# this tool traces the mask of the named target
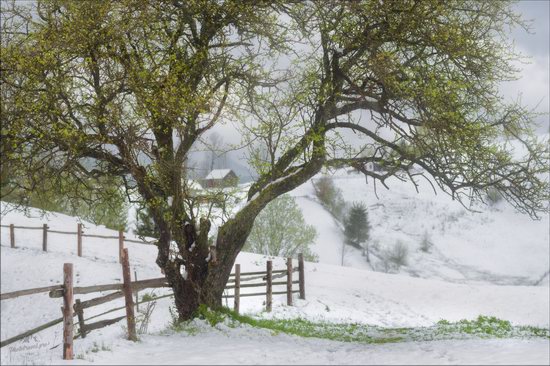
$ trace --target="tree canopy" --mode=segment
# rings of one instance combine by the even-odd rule
[[[69,175],[85,190],[88,180],[114,177],[150,211],[159,233],[157,264],[163,269],[176,294],[176,305],[182,318],[189,318],[199,303],[218,305],[234,260],[244,244],[257,215],[270,201],[307,181],[325,167],[352,166],[382,184],[392,175],[416,183],[423,177],[458,199],[482,199],[491,186],[519,210],[533,216],[548,209],[548,149],[532,133],[532,113],[520,104],[506,104],[498,92],[498,83],[517,74],[511,63],[517,58],[506,32],[509,26],[523,23],[506,1],[298,1],[182,0],[160,1],[123,0],[115,1],[38,0],[30,3],[2,2],[2,189],[41,189],[39,182]],[[218,265],[206,263],[211,217],[199,208],[204,201],[191,194],[182,170],[190,152],[206,133],[225,121],[234,121],[250,151],[251,163],[260,174],[247,193],[247,203],[237,213],[217,224]],[[525,154],[515,157],[507,142],[513,140],[524,146]],[[178,256],[170,256],[170,241],[177,242]],[[368,162],[385,167],[383,171],[369,171]],[[184,266],[188,277],[180,275]],[[187,250],[194,243],[198,250]]]
[[[270,202],[263,211],[259,214],[255,220],[254,225],[242,250],[260,254],[273,256],[297,258],[298,254],[302,253],[306,261],[317,261],[317,256],[311,251],[310,246],[316,238],[317,234],[314,226],[306,224],[302,213],[294,198],[287,194],[285,194]]]

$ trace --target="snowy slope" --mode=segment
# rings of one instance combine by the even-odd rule
[[[362,202],[367,205],[369,218],[372,227],[370,244],[375,254],[370,267],[359,250],[347,246],[344,262],[345,266],[383,271],[379,256],[399,241],[408,247],[409,252],[408,265],[400,268],[399,272],[415,277],[440,279],[459,283],[532,284],[548,285],[548,274],[550,262],[549,214],[545,214],[537,221],[517,212],[503,200],[493,207],[474,207],[478,212],[471,212],[439,190],[436,195],[428,182],[420,182],[419,193],[410,182],[402,182],[394,178],[386,180],[390,191],[378,184],[376,191],[371,179],[367,184],[363,175],[349,174],[341,170],[330,175],[334,183],[342,192],[344,199],[349,202]],[[318,254],[320,263],[341,264],[343,233],[339,225],[317,200],[311,180],[291,192],[301,207],[308,224],[315,226],[319,234],[312,249]],[[422,237],[426,233],[434,245],[429,253],[422,252],[419,248]],[[321,173],[312,179],[320,178]]]
[[[542,286],[499,286],[484,284],[460,284],[381,273],[321,263],[306,263],[306,300],[295,299],[295,307],[286,307],[284,295],[275,296],[273,313],[261,316],[297,317],[338,322],[353,322],[384,326],[429,326],[441,319],[455,321],[464,318],[472,319],[481,314],[496,316],[518,325],[549,326],[549,288]],[[247,363],[290,363],[294,362],[333,363],[402,362],[411,356],[432,363],[455,363],[460,352],[449,351],[449,347],[471,347],[480,351],[470,356],[479,361],[495,353],[501,354],[501,363],[523,360],[538,364],[548,353],[548,340],[467,341],[399,344],[374,347],[319,340],[307,340],[285,335],[273,336],[266,331],[256,330],[208,331],[194,337],[187,337],[181,351],[157,359],[156,346],[163,344],[168,349],[177,347],[179,336],[167,337],[162,333],[170,321],[171,299],[159,300],[149,330],[150,336],[143,336],[142,348],[124,341],[124,322],[91,333],[86,339],[75,341],[75,354],[85,358],[74,362],[124,363],[173,362],[198,363],[239,363],[246,354]],[[84,238],[84,258],[76,257],[76,238],[52,234],[48,237],[49,253],[41,252],[41,231],[16,230],[16,249],[9,248],[9,231],[3,228],[0,235],[1,273],[1,292],[61,283],[63,262],[74,263],[75,281],[78,285],[106,284],[121,281],[121,270],[117,260],[117,240]],[[1,302],[1,340],[5,339],[60,316],[61,299],[50,299],[46,293]],[[61,325],[40,333],[34,338],[1,349],[1,364],[22,363],[59,363],[60,347],[49,349],[61,343]],[[139,279],[159,277],[160,273],[154,262],[156,252],[153,246],[127,243],[132,268],[137,271]],[[51,215],[47,218],[27,218],[16,212],[2,217],[2,224],[14,223],[35,226],[47,222],[52,229],[69,230],[76,226],[77,219],[63,215]],[[242,252],[237,259],[244,271],[265,269],[266,257]],[[247,298],[241,300],[242,312],[259,314],[263,309],[263,298]],[[123,304],[123,299],[85,311],[86,318]],[[117,234],[113,231],[85,223],[87,233]],[[222,348],[214,354],[207,353],[212,341]],[[274,269],[283,268],[283,258],[274,258]],[[99,319],[124,315],[122,310]],[[78,297],[83,300],[99,296],[90,294]],[[238,352],[222,353],[223,349],[237,349]],[[527,352],[532,352],[531,358],[520,358]],[[202,358],[192,350],[203,350]],[[161,294],[169,290],[158,289],[154,293]],[[117,348],[118,357],[108,349]],[[305,353],[295,356],[302,347]],[[329,351],[315,352],[320,347]],[[366,360],[367,354],[375,356]],[[283,349],[294,350],[285,353]]]
[[[329,264],[342,265],[342,251],[344,251],[344,266],[347,266],[364,269],[369,269],[370,267],[361,256],[360,250],[350,246],[343,246],[344,238],[342,227],[327,210],[311,196],[295,197],[297,203],[302,211],[307,224],[314,226],[317,232],[317,237],[311,248],[313,252],[319,256],[319,262]]]

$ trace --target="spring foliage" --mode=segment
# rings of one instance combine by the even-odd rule
[[[310,246],[316,238],[317,234],[314,227],[305,223],[302,213],[295,201],[290,195],[283,195],[270,203],[255,220],[254,225],[245,245],[243,250],[266,255],[285,257],[292,257],[296,258],[298,253],[303,253],[305,260],[312,261],[317,261],[317,256],[310,250]]]

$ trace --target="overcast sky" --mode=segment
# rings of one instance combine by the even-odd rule
[[[502,88],[503,94],[508,98],[515,100],[518,94],[522,94],[522,101],[526,106],[534,108],[539,103],[536,111],[546,113],[550,112],[550,0],[522,0],[516,6],[517,10],[523,15],[524,19],[531,21],[531,34],[518,28],[511,33],[516,42],[517,49],[530,58],[530,64],[519,66],[523,69],[519,80],[507,83]],[[547,113],[537,119],[539,125],[538,132],[543,133],[549,133],[549,117]]]

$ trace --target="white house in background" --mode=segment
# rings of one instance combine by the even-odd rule
[[[237,175],[230,169],[214,169],[202,180],[201,185],[205,188],[213,188],[234,187],[239,183],[239,179]]]

